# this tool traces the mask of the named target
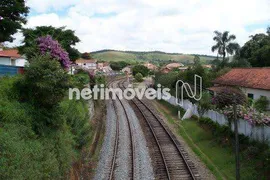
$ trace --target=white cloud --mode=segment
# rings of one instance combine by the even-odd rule
[[[203,1],[193,0],[189,1],[181,0],[128,0],[72,0],[58,1],[48,0],[44,1],[38,0],[29,0],[28,4],[34,12],[43,12],[28,18],[27,27],[33,27],[41,25],[65,26],[76,31],[76,35],[82,40],[76,47],[81,51],[90,51],[104,49],[141,50],[160,50],[168,52],[196,53],[213,54],[210,50],[214,43],[212,39],[214,30],[228,30],[237,36],[237,40],[241,45],[249,39],[249,35],[259,32],[264,32],[266,27],[261,27],[253,28],[251,33],[244,27],[259,24],[265,24],[270,22],[269,16],[270,6],[269,1],[265,0],[225,0],[209,0]],[[57,14],[57,10],[63,10],[67,11],[65,16]],[[109,13],[113,13],[112,17]]]

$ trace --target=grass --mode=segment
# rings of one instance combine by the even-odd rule
[[[175,112],[177,108],[164,101],[158,101],[157,105],[157,109],[165,116],[169,123],[173,124],[176,129],[176,131],[186,142],[193,151],[201,160],[213,174],[217,179],[235,179],[235,157],[233,151],[232,146],[223,146],[214,139],[216,139],[211,132],[207,128],[202,126],[195,120],[190,119],[190,120],[179,121]],[[255,171],[253,163],[244,159],[241,154],[241,179],[258,179],[258,172]]]
[[[176,53],[167,53],[155,51],[156,52],[149,52],[123,51],[106,50],[102,51],[96,52],[91,53],[92,57],[98,60],[105,61],[126,61],[132,63],[144,61],[148,61],[153,62],[153,61],[157,62],[168,61],[176,61],[181,62],[185,64],[188,64],[193,62],[194,57],[195,56],[191,55]],[[202,63],[207,64],[211,61],[214,60],[214,57],[204,56],[199,56],[201,60]]]

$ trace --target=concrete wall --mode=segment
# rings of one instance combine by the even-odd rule
[[[97,69],[97,64],[95,63],[78,63],[78,66],[89,69],[93,69],[93,70]]]
[[[270,127],[268,126],[252,126],[246,121],[242,119],[239,119],[238,122],[238,126],[239,134],[242,134],[254,140],[261,141],[268,143],[270,146]],[[218,112],[212,110],[208,110],[203,116],[203,117],[207,117],[221,125],[226,125],[228,124],[228,120],[226,116]],[[186,110],[190,108],[192,109],[192,113],[197,116],[199,116],[198,109],[196,104],[192,104],[189,100],[184,100],[182,108]],[[166,101],[170,103],[171,104],[177,106],[179,106],[177,102],[176,104],[176,98],[172,96],[169,100]],[[232,124],[232,129],[234,132],[234,127]]]
[[[262,96],[264,96],[268,98],[268,99],[270,103],[270,91],[262,90],[258,89],[246,88],[241,88],[243,92],[247,95],[249,94],[253,94],[254,98],[252,99],[256,100],[260,98]],[[269,103],[268,109],[270,109],[270,105]]]
[[[6,57],[0,57],[0,64],[3,65],[11,65],[11,61],[10,58]]]
[[[20,66],[23,67],[27,64],[27,60],[23,59],[16,59],[15,64],[16,66]]]
[[[15,66],[5,65],[1,65],[0,63],[0,77],[3,76],[8,76],[6,75],[13,76],[19,74],[23,74],[24,72],[24,68],[22,67]]]

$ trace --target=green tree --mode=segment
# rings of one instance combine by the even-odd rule
[[[218,51],[218,55],[221,55],[223,59],[222,58],[222,62],[221,66],[224,67],[226,62],[226,58],[227,54],[233,55],[240,47],[238,43],[233,42],[236,38],[236,36],[232,34],[233,35],[229,35],[229,31],[225,31],[222,33],[218,31],[214,31],[215,35],[213,39],[217,43],[213,46],[212,47],[212,52]]]
[[[270,66],[270,28],[267,29],[267,34],[262,34],[264,33],[259,34],[256,34],[250,37],[252,38],[244,44],[244,45],[240,50],[240,58],[247,59],[251,65],[251,66],[256,67],[263,67]]]
[[[47,26],[39,26],[34,29],[22,29],[22,32],[24,36],[25,37],[23,42],[24,44],[23,46],[19,47],[19,50],[21,54],[25,54],[29,60],[30,59],[35,55],[37,43],[37,38],[44,36],[50,35],[53,39],[58,41],[62,47],[63,48],[67,51],[71,60],[74,61],[80,57],[80,54],[78,50],[72,47],[73,46],[80,41],[78,37],[76,36],[74,31],[67,29],[64,28],[66,27],[55,28],[57,27]]]
[[[142,82],[143,80],[143,75],[141,73],[137,73],[135,76],[135,80],[138,82]]]
[[[199,63],[200,65],[200,57],[197,55],[195,55],[193,60],[194,62],[194,66],[198,65]]]
[[[231,63],[230,61],[230,67],[234,68],[237,67],[250,67],[251,66],[249,62],[245,59],[243,58],[238,57],[240,56],[235,56],[232,61]]]
[[[26,101],[30,101],[32,103],[37,107],[49,109],[53,107],[57,106],[64,97],[67,90],[69,86],[68,75],[62,68],[60,64],[57,59],[52,59],[50,55],[41,56],[33,57],[36,60],[30,61],[32,62],[29,67],[26,67],[24,78],[19,84],[18,88],[21,89],[22,96]]]
[[[124,61],[114,62],[115,61],[111,62],[110,61],[110,65],[113,70],[118,71],[119,71],[125,67],[129,65],[130,65],[130,64]]]
[[[204,114],[205,113],[212,108],[211,99],[211,95],[209,93],[205,92],[202,95],[202,97],[198,103],[198,112],[200,117],[202,117]]]
[[[91,59],[91,57],[90,53],[86,52],[84,53],[82,53],[81,57],[84,59]]]
[[[28,15],[29,9],[25,4],[25,0],[1,0],[0,5],[0,43],[5,41],[9,41],[12,42],[13,40],[12,35],[16,33],[18,29],[21,29],[22,25],[26,23],[26,16]]]
[[[137,73],[141,73],[143,76],[144,77],[148,75],[149,69],[146,67],[142,65],[137,65],[133,67],[132,70],[134,77]]]
[[[264,96],[261,97],[254,102],[254,105],[255,109],[261,112],[266,111],[269,104],[269,100]]]

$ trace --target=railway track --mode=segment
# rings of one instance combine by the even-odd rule
[[[129,164],[130,168],[129,179],[135,179],[135,175],[134,171],[135,167],[134,161],[135,163],[134,157],[135,159],[135,148],[134,143],[133,132],[127,112],[125,107],[123,103],[119,98],[117,95],[117,100],[113,100],[112,98],[113,103],[113,107],[117,115],[118,110],[117,109],[116,101],[119,101],[119,103],[124,112],[125,116],[125,118],[127,121],[129,134],[130,144],[130,166]],[[119,118],[117,118],[116,125],[116,132],[114,146],[113,155],[109,170],[109,176],[108,178],[109,180],[116,179],[115,177],[115,173],[114,173],[116,168],[117,162],[116,163],[117,157],[121,158],[121,154],[119,152],[119,146],[121,146],[119,138],[120,136],[120,129]],[[115,83],[111,81],[110,83],[109,81],[109,86],[113,85]]]
[[[197,172],[192,162],[189,161],[187,154],[181,147],[181,145],[174,135],[168,130],[160,119],[153,110],[150,109],[148,105],[138,98],[134,98],[132,101],[142,115],[148,127],[148,129],[151,133],[147,132],[146,138],[151,138],[153,142],[151,147],[154,152],[154,156],[155,162],[154,164],[156,171],[155,173],[156,179],[170,179],[168,180],[183,179],[201,179]],[[124,89],[123,81],[118,83],[119,87]]]

